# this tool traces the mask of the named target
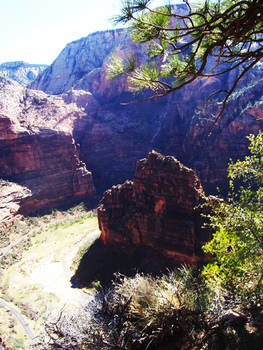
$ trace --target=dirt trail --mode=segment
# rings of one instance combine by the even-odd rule
[[[41,229],[43,229],[49,225],[47,224],[45,225],[41,224],[40,227],[36,228],[34,228],[25,234],[24,234],[14,241],[10,243],[7,246],[0,249],[0,258],[9,254],[12,250],[12,248],[16,246],[24,240],[25,240],[33,234],[39,233]]]
[[[0,307],[3,307],[10,311],[15,318],[19,321],[23,328],[24,328],[25,332],[33,344],[33,342],[35,337],[32,331],[29,327],[28,324],[25,319],[17,309],[9,303],[0,298]]]

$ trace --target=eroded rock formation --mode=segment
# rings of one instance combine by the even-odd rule
[[[172,156],[164,156],[152,150],[147,159],[138,161],[133,182],[128,180],[123,185],[114,186],[105,192],[102,201],[98,208],[98,217],[101,234],[101,240],[104,245],[129,253],[129,247],[142,246],[149,248],[161,254],[164,260],[170,260],[173,264],[184,263],[196,263],[204,260],[204,256],[200,247],[209,239],[209,230],[202,227],[204,223],[203,213],[208,210],[203,204],[209,201],[216,201],[215,197],[210,197],[206,200],[200,181],[194,171],[184,166]]]
[[[128,84],[124,77],[111,80],[106,80],[106,67],[111,54],[126,56],[134,53],[140,63],[145,59],[144,47],[135,45],[130,39],[126,30],[118,30],[98,32],[68,44],[51,66],[33,83],[32,87],[55,94],[75,89],[88,90],[96,103],[86,105],[80,102],[86,116],[73,134],[80,147],[80,157],[89,167],[93,174],[96,187],[100,193],[113,185],[132,178],[134,168],[138,159],[143,158],[152,148],[164,154],[171,154],[188,166],[196,170],[206,191],[215,193],[218,185],[222,190],[226,179],[226,170],[229,158],[235,159],[243,157],[247,152],[247,141],[245,136],[262,128],[262,122],[256,121],[263,112],[262,73],[260,67],[252,71],[239,83],[239,89],[229,103],[220,123],[215,127],[212,137],[207,137],[211,122],[206,121],[217,111],[212,109],[208,114],[197,114],[196,110],[201,106],[208,95],[213,91],[231,87],[237,72],[233,71],[223,76],[199,80],[183,89],[166,97],[142,103],[122,105],[122,102],[129,102],[146,97],[148,93],[134,96],[128,90]]]
[[[78,173],[85,173],[85,166],[80,161],[84,162],[92,173],[97,191],[101,193],[111,186],[132,178],[136,162],[153,149],[164,154],[171,154],[188,166],[196,170],[206,191],[214,194],[218,185],[223,191],[226,180],[226,169],[229,158],[236,159],[244,156],[247,152],[247,141],[245,136],[262,128],[262,124],[257,119],[263,115],[262,72],[259,66],[240,81],[240,88],[230,101],[220,123],[216,125],[211,138],[207,136],[211,124],[207,120],[216,112],[213,108],[204,115],[195,113],[197,109],[212,91],[231,87],[237,72],[233,71],[220,78],[201,79],[181,90],[163,98],[141,103],[122,105],[121,102],[129,102],[146,97],[147,93],[135,96],[128,91],[128,84],[124,77],[112,80],[106,80],[106,67],[111,54],[123,55],[136,54],[139,62],[145,60],[144,46],[135,46],[129,38],[127,31],[119,29],[102,32],[98,32],[68,44],[53,64],[44,71],[31,86],[46,92],[24,89],[20,86],[13,87],[0,83],[0,100],[1,158],[2,162],[0,177],[16,181],[24,181],[35,176],[44,163],[48,170],[51,163],[57,164],[57,173],[66,178],[64,170],[83,168]],[[36,139],[41,139],[45,152],[39,157]],[[23,164],[24,155],[27,159],[27,165]],[[66,160],[66,152],[70,156]],[[60,146],[65,142],[65,147]]]
[[[56,94],[60,94],[73,88],[82,89],[89,90],[94,86],[94,91],[98,90],[98,95],[102,87],[96,79],[98,70],[100,71],[105,62],[114,51],[117,52],[127,53],[127,51],[135,48],[127,32],[121,29],[118,29],[92,33],[88,36],[72,42],[65,47],[57,58],[47,70],[37,77],[37,79],[30,85],[34,89],[41,89],[47,93]]]
[[[87,170],[86,165],[80,161],[78,151],[73,136],[74,125],[81,123],[83,113],[73,100],[77,101],[81,93],[77,93],[75,97],[67,95],[56,97],[50,97],[42,92],[24,89],[16,83],[6,78],[0,77],[0,178],[9,181],[2,181],[0,199],[1,204],[0,211],[0,216],[3,225],[18,213],[27,215],[42,209],[48,209],[82,200],[90,201],[94,199],[95,193],[91,172]],[[90,98],[89,94],[84,93],[81,97],[86,98],[86,104]]]

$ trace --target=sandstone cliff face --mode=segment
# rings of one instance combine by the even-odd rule
[[[48,209],[74,202],[84,199],[90,201],[94,199],[95,193],[91,172],[87,170],[86,165],[80,161],[78,151],[73,138],[74,123],[80,123],[83,116],[82,110],[77,107],[76,103],[64,101],[70,98],[67,94],[62,97],[50,98],[42,92],[30,91],[5,78],[0,78],[0,178],[17,183],[15,188],[6,185],[0,195],[1,206],[0,212],[3,222],[11,220],[12,215],[21,214],[27,215],[41,209]],[[5,202],[12,203],[12,195],[15,205],[1,205]],[[88,94],[86,97],[86,103],[90,99]],[[77,93],[75,101],[80,97]],[[5,207],[11,207],[10,211]]]
[[[220,123],[215,128],[212,137],[207,136],[211,123],[207,122],[207,117],[211,118],[213,111],[205,115],[196,114],[197,109],[211,92],[220,89],[224,89],[232,85],[236,72],[232,72],[220,78],[202,79],[169,96],[144,103],[121,105],[122,102],[129,102],[146,97],[147,93],[135,96],[129,93],[126,78],[119,78],[110,81],[106,79],[106,66],[111,53],[125,56],[130,53],[136,54],[139,62],[145,60],[144,47],[139,47],[132,43],[124,29],[96,33],[69,44],[51,66],[33,83],[33,87],[55,94],[64,92],[71,88],[89,91],[94,99],[87,104],[79,99],[78,106],[82,108],[85,116],[80,123],[75,124],[74,137],[80,148],[80,158],[88,165],[94,176],[94,181],[98,191],[102,192],[114,184],[123,183],[127,178],[132,179],[134,166],[137,160],[145,156],[152,148],[164,154],[171,154],[188,166],[196,170],[205,189],[211,192],[216,192],[216,186],[223,187],[226,179],[226,169],[229,158],[237,159],[244,156],[247,151],[247,141],[245,136],[262,128],[262,123],[257,121],[258,116],[262,114],[262,72],[260,68],[255,70],[242,80],[239,86],[240,90],[229,104]]]
[[[21,61],[16,61],[14,62],[7,62],[0,64],[0,74],[12,79],[16,81],[23,86],[26,86],[34,81],[38,75],[42,72],[48,67],[47,65],[35,64],[29,64],[25,62]]]
[[[0,199],[0,231],[5,229],[7,227],[12,223],[15,217],[19,217],[18,213],[20,208],[20,203],[25,200],[31,197],[31,191],[27,188],[16,183],[9,182],[0,180],[0,194],[1,192]]]
[[[263,108],[263,97],[262,93],[263,83],[262,79],[258,81],[251,73],[252,84],[244,83],[243,87],[232,97],[220,122],[214,129],[211,137],[207,137],[207,131],[211,124],[203,118],[198,118],[195,114],[189,125],[183,145],[186,163],[197,170],[204,187],[209,192],[214,191],[215,187],[219,185],[222,191],[225,187],[227,165],[230,158],[236,160],[244,157],[247,153],[248,141],[246,137],[250,133],[254,134],[263,128],[263,123],[259,119],[262,114]]]
[[[97,32],[81,39],[68,44],[62,51],[58,57],[47,70],[32,83],[31,88],[40,89],[48,93],[59,94],[64,92],[72,88],[77,84],[79,89],[83,89],[87,80],[92,82],[93,78],[89,79],[85,78],[91,73],[102,67],[104,62],[113,51],[123,49],[129,43],[132,45],[127,32],[122,30],[108,30],[110,31]]]
[[[207,202],[200,182],[194,171],[184,166],[172,156],[165,157],[153,150],[146,159],[138,161],[133,182],[128,180],[122,185],[114,186],[105,192],[102,201],[98,208],[98,217],[101,234],[101,240],[104,245],[114,247],[118,250],[129,252],[129,247],[138,246],[143,246],[159,252],[165,261],[168,260],[174,264],[185,263],[193,264],[204,260],[204,256],[200,248],[209,238],[209,230],[202,228],[205,219],[201,215],[204,210],[199,206]],[[216,200],[213,196],[209,200]]]

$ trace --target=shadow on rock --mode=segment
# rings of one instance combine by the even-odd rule
[[[109,246],[105,246],[98,238],[84,255],[74,275],[71,279],[72,286],[81,288],[90,286],[94,282],[99,281],[102,286],[108,285],[113,279],[115,274],[118,273],[124,274],[127,276],[132,276],[139,272],[157,274],[173,267],[171,263],[159,255],[157,251],[145,246],[131,247],[126,251],[123,249]]]

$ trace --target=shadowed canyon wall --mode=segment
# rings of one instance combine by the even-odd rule
[[[188,166],[196,170],[206,191],[215,193],[217,186],[225,187],[227,164],[230,158],[236,159],[247,154],[247,141],[245,136],[262,128],[262,122],[257,121],[263,110],[262,96],[263,74],[260,66],[248,74],[240,83],[237,91],[233,96],[221,120],[214,129],[212,137],[207,137],[211,124],[208,120],[216,111],[211,107],[206,114],[198,113],[198,109],[212,90],[229,88],[238,72],[233,71],[221,77],[205,79],[201,79],[177,92],[166,97],[142,103],[120,104],[123,102],[128,103],[149,96],[147,92],[140,95],[132,95],[128,90],[128,84],[124,77],[111,80],[106,80],[106,67],[112,53],[123,56],[133,53],[137,55],[139,63],[145,60],[145,46],[136,46],[130,39],[126,30],[119,29],[102,32],[98,32],[68,44],[51,66],[40,75],[31,87],[48,93],[57,94],[73,89],[89,91],[95,102],[88,105],[79,100],[78,106],[83,109],[84,117],[81,124],[74,131],[74,136],[80,150],[80,158],[86,163],[92,172],[97,190],[101,193],[112,185],[124,182],[127,178],[132,179],[136,161],[153,149],[165,154],[173,155]]]
[[[130,39],[127,30],[120,29],[95,33],[67,45],[52,65],[41,73],[30,87],[41,91],[25,89],[3,78],[0,83],[1,144],[0,157],[1,164],[0,177],[33,190],[36,201],[24,206],[24,212],[31,212],[26,208],[55,206],[65,201],[94,197],[95,190],[90,172],[92,172],[95,186],[99,194],[113,185],[132,179],[136,162],[154,149],[161,153],[173,155],[187,166],[195,169],[206,191],[215,194],[217,185],[224,189],[226,169],[229,158],[236,159],[247,154],[247,141],[245,136],[262,128],[262,123],[257,120],[263,113],[263,89],[262,70],[260,65],[247,75],[240,83],[237,91],[230,101],[220,123],[214,128],[212,137],[207,136],[211,124],[208,120],[216,111],[211,107],[206,114],[198,113],[198,108],[213,90],[231,87],[237,72],[233,71],[219,78],[201,79],[179,91],[166,97],[142,103],[120,104],[127,103],[149,96],[149,92],[134,96],[129,91],[126,79],[122,77],[112,80],[106,80],[106,67],[112,53],[123,56],[136,53],[139,62],[145,61],[145,46],[136,46]]]

